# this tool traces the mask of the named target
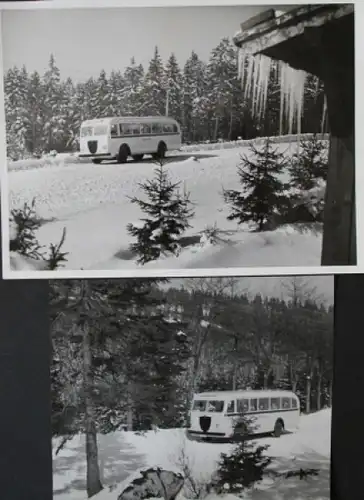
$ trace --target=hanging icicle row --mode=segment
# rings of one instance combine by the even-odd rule
[[[250,98],[252,102],[252,116],[262,119],[266,111],[269,81],[275,64],[273,60],[266,56],[262,55],[252,55],[247,53],[242,49],[239,50],[239,76],[244,92],[245,99]],[[283,125],[285,120],[288,124],[288,133],[292,135],[294,126],[296,123],[297,135],[301,135],[301,127],[304,104],[304,93],[307,74],[301,70],[296,70],[292,68],[286,63],[279,61],[278,66],[278,72],[280,83],[280,135],[283,135]]]

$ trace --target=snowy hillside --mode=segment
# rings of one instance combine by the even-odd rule
[[[95,500],[116,500],[118,494],[140,468],[151,466],[158,466],[171,470],[181,470],[181,464],[188,462],[196,480],[201,482],[208,481],[214,471],[220,453],[229,451],[232,445],[226,444],[193,442],[186,440],[183,429],[149,431],[145,436],[124,432],[117,432],[99,437],[99,446],[102,475],[105,488],[99,495],[95,496]],[[297,433],[284,435],[279,438],[259,438],[257,442],[270,445],[267,453],[274,458],[272,466],[279,472],[302,468],[316,468],[320,471],[318,477],[305,480],[293,479],[285,479],[267,480],[247,496],[246,500],[286,500],[290,499],[301,500],[305,499],[320,500],[329,499],[330,441],[331,419],[331,410],[322,410],[321,412],[301,417],[300,428]],[[85,489],[85,466],[84,441],[83,437],[76,437],[54,459],[54,500],[86,500]],[[189,499],[188,489],[182,494]],[[54,440],[54,447],[58,445],[58,440]]]
[[[69,156],[63,163],[60,156],[56,161],[30,163],[21,170],[11,168],[9,175],[9,195],[11,208],[19,207],[35,198],[37,213],[43,222],[37,234],[40,244],[47,246],[60,240],[63,228],[68,231],[63,249],[68,254],[64,269],[105,270],[134,270],[140,268],[129,251],[131,240],[126,228],[129,222],[137,223],[142,216],[138,208],[130,203],[130,196],[144,197],[138,184],[152,177],[155,165],[147,159],[140,163],[131,162],[125,165],[109,164],[95,165],[87,163],[71,162]],[[236,189],[238,184],[237,167],[242,153],[249,154],[248,147],[234,147],[196,153],[185,153],[171,154],[168,169],[173,182],[181,182],[181,187],[187,190],[194,205],[195,216],[186,236],[190,237],[190,245],[183,249],[178,257],[166,257],[145,265],[142,269],[194,269],[226,267],[295,266],[320,266],[321,232],[317,230],[304,230],[298,225],[281,227],[274,231],[252,232],[248,225],[240,225],[226,220],[228,210],[222,196],[222,189]],[[214,245],[201,236],[206,227],[215,225],[220,231],[218,241]],[[278,150],[292,154],[297,151],[297,143],[291,142],[277,145]]]

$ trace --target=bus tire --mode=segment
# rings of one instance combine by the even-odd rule
[[[101,164],[102,160],[100,159],[94,158],[93,160],[92,158],[92,163],[95,164]]]
[[[127,162],[128,157],[130,153],[129,147],[125,144],[124,144],[120,146],[120,147],[117,159],[118,163],[119,163],[123,164]]]
[[[275,424],[273,433],[274,437],[275,437],[279,438],[282,434],[284,430],[284,424],[282,420],[280,419],[278,419]]]
[[[132,156],[133,160],[137,162],[143,161],[142,160],[144,156],[144,154],[136,154]]]
[[[166,154],[167,148],[166,144],[164,142],[160,142],[158,146],[158,147],[157,151],[155,155],[153,155],[155,159],[164,159]]]

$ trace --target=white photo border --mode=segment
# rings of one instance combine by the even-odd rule
[[[164,277],[169,278],[213,276],[265,276],[320,275],[347,274],[364,272],[364,169],[360,165],[364,158],[364,133],[361,141],[360,119],[364,116],[364,93],[359,91],[361,87],[360,83],[364,84],[364,30],[359,28],[364,25],[364,2],[359,0],[351,2],[321,0],[320,4],[341,4],[346,3],[355,5],[355,45],[355,148],[356,228],[357,264],[353,266],[284,266],[213,268],[185,269],[111,270],[81,270],[29,271],[15,271],[10,269],[9,232],[9,200],[6,143],[4,96],[2,26],[3,21],[2,10],[68,9],[101,8],[116,7],[120,8],[131,7],[139,8],[146,7],[171,7],[231,6],[278,5],[273,0],[259,1],[252,0],[248,2],[239,0],[79,0],[46,0],[35,2],[0,2],[0,162],[2,249],[2,262],[3,278],[8,280],[29,279],[74,279]],[[294,5],[292,1],[280,0],[279,4]],[[297,3],[296,5],[313,4],[306,0]]]

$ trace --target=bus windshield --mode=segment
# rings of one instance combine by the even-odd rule
[[[216,413],[215,412],[219,413],[223,411],[224,407],[224,401],[217,401],[195,400],[194,403],[193,407],[193,411],[212,412]]]
[[[108,133],[108,126],[103,124],[98,124],[100,125],[95,125],[94,127],[90,126],[86,126],[81,128],[81,137],[100,136],[109,134]]]

